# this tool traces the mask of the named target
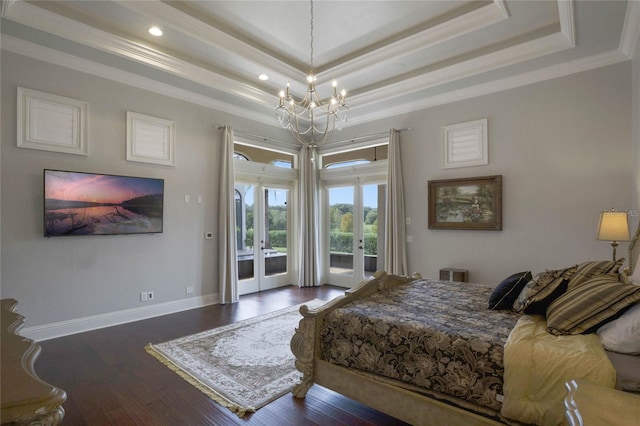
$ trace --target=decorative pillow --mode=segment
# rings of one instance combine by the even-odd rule
[[[637,303],[622,314],[619,318],[609,322],[597,329],[597,333],[603,345],[607,350],[625,354],[640,355],[640,303]]]
[[[525,272],[520,272],[512,275],[503,280],[493,291],[489,299],[489,309],[496,310],[511,310],[516,299],[524,287],[532,278],[531,272],[527,271]]]
[[[596,277],[569,291],[551,303],[547,310],[547,331],[554,335],[577,334],[584,334],[593,332],[605,324],[619,317],[627,308],[640,300],[640,286],[628,284],[618,281],[616,274],[608,274]]]
[[[544,314],[550,303],[566,291],[568,280],[576,271],[577,265],[568,268],[557,270],[549,270],[539,273],[530,281],[525,286],[515,302],[513,307],[516,312],[523,312],[529,314]]]
[[[591,261],[585,262],[579,265],[574,275],[570,279],[568,283],[568,291],[597,276],[610,273],[619,273],[619,269],[626,259],[622,258],[615,261]]]

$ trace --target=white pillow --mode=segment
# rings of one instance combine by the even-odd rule
[[[596,331],[605,349],[615,352],[636,355],[640,354],[640,303],[636,303],[621,316],[619,318],[604,325]]]

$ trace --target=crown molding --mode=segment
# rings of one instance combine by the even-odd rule
[[[509,17],[498,3],[492,3],[436,25],[397,41],[372,50],[365,48],[366,52],[350,59],[342,58],[335,60],[336,64],[318,68],[317,75],[320,79],[335,75],[345,76],[381,62],[391,60],[398,57],[408,55],[419,50],[434,46],[468,33],[502,21]]]
[[[222,90],[233,95],[266,105],[270,105],[278,101],[276,97],[252,86],[224,76],[218,73],[173,57],[139,43],[132,42],[120,37],[70,19],[24,2],[19,2],[16,6],[12,7],[9,19],[93,48],[123,57],[141,63],[218,90]]]
[[[255,111],[240,107],[206,96],[100,64],[9,36],[2,35],[2,49],[39,60],[76,70],[131,86],[227,113],[278,128],[277,122],[271,114],[266,113],[262,114]],[[382,111],[371,113],[357,113],[367,105],[352,106],[350,117],[345,127],[349,127],[414,112],[418,110],[446,104],[502,91],[565,76],[575,73],[615,64],[629,59],[627,55],[617,49],[600,54],[498,80],[434,96],[428,96],[418,101],[405,103],[396,107],[386,108]]]
[[[9,11],[12,7],[18,0],[2,0],[1,16],[4,17],[8,15]]]
[[[556,65],[551,66],[509,77],[433,96],[428,96],[418,101],[404,103],[403,105],[393,108],[388,108],[383,111],[366,114],[358,114],[359,107],[351,107],[349,126],[357,125],[401,115],[407,114],[424,109],[491,94],[528,85],[567,76],[573,74],[611,65],[630,60],[627,56],[618,50],[612,50],[603,53]]]
[[[180,88],[135,74],[85,59],[7,35],[2,35],[2,49],[14,53],[53,64],[142,89],[180,100],[227,113],[269,125],[276,125],[276,120],[272,114],[261,113],[218,100],[214,98]],[[277,103],[277,99],[274,95],[273,104]]]
[[[290,76],[306,75],[306,68],[309,64],[297,64],[285,57],[278,56],[272,52],[267,52],[262,49],[238,39],[221,30],[163,2],[135,1],[120,1],[119,4],[128,9],[149,17],[153,17],[162,22],[166,22],[180,31],[190,35],[208,45],[246,58],[260,66],[272,69],[279,73]]]
[[[564,36],[569,44],[570,47],[576,47],[575,30],[575,25],[574,0],[558,0],[557,4],[560,23],[561,32]]]
[[[506,19],[510,16],[510,13],[507,6],[505,2],[505,0],[494,0],[494,4],[501,12]]]
[[[334,65],[321,66],[316,70],[317,77],[321,79],[328,75],[345,75],[380,62],[411,53],[485,27],[507,19],[509,15],[503,0],[497,0],[493,3],[482,7],[392,43],[388,43],[377,49],[366,47],[361,50],[362,54],[350,59],[342,58],[334,61]],[[180,31],[190,35],[210,46],[247,58],[262,67],[270,68],[292,80],[307,74],[308,63],[296,63],[291,59],[258,48],[234,37],[219,29],[207,24],[188,14],[163,3],[151,2],[125,2],[119,4],[129,9],[171,24]]]
[[[386,85],[377,89],[370,90],[363,94],[357,94],[350,97],[351,105],[365,105],[405,95],[412,92],[423,90],[439,85],[521,62],[570,48],[563,34],[559,33],[549,35],[468,60],[450,65],[406,79],[400,82]]]
[[[259,106],[269,108],[277,103],[277,97],[260,89],[225,76],[217,72],[170,56],[140,43],[135,43],[24,2],[11,8],[10,19],[109,53],[124,57],[249,101]],[[562,50],[572,46],[565,33],[556,33],[458,63],[438,68],[426,67],[423,73],[399,82],[382,82],[382,86],[350,97],[353,104],[366,105],[442,84]],[[374,62],[409,53],[424,43],[436,44],[478,27],[482,27],[508,18],[508,12],[503,2],[499,0],[470,12],[408,38],[407,41],[398,42],[332,68],[331,72],[341,73],[361,68]],[[246,48],[244,44],[192,17],[179,11],[177,17],[182,31],[186,25],[192,27],[195,34],[202,39],[214,35],[223,37],[215,46],[229,42],[231,47]],[[157,16],[164,17],[174,9],[167,5],[142,2],[125,2],[127,7],[142,13],[151,8]],[[560,14],[563,28],[573,27],[573,1],[562,0],[558,3],[565,5],[565,12]],[[249,52],[255,60],[255,49],[251,48]],[[261,59],[267,59],[269,54],[261,54]],[[287,73],[293,70],[287,67]]]
[[[628,4],[619,47],[620,51],[630,58],[632,58],[634,54],[636,45],[640,36],[640,2],[636,1],[629,1]]]
[[[264,92],[230,78],[224,77],[221,73],[205,69],[174,58],[141,43],[135,43],[120,37],[81,23],[20,0],[7,14],[7,18],[70,40],[85,45],[155,67],[179,76],[192,79],[204,85],[220,87],[232,94],[250,99],[261,98]],[[382,61],[409,54],[419,49],[438,44],[474,30],[479,29],[509,18],[502,0],[492,3],[398,41],[373,50],[365,48],[363,54],[325,69],[319,68],[317,75],[345,75]],[[306,64],[295,64],[286,58],[261,50],[162,2],[120,2],[119,4],[131,10],[171,23],[179,30],[192,36],[209,45],[246,58],[260,66],[271,68],[292,80],[307,73]],[[262,99],[267,103],[273,102],[268,95],[269,100]]]

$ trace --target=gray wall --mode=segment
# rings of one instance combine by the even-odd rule
[[[216,240],[203,240],[205,230],[216,232],[219,134],[213,124],[229,123],[243,130],[285,140],[286,136],[279,131],[193,105],[9,53],[2,52],[2,236],[1,297],[16,297],[29,326],[44,324],[140,307],[139,292],[154,290],[157,302],[185,299],[185,285],[195,285],[197,295],[215,294],[217,277]],[[591,259],[606,259],[611,255],[609,243],[594,240],[599,211],[609,208],[631,209],[629,198],[638,177],[632,154],[631,83],[630,62],[413,113],[343,130],[342,137],[355,136],[409,126],[414,130],[402,134],[402,152],[408,216],[413,220],[407,231],[414,239],[409,245],[409,267],[428,276],[436,276],[441,267],[469,268],[472,281],[495,282],[513,272],[559,267]],[[50,168],[165,178],[165,231],[162,235],[60,238],[42,238],[42,169]],[[90,102],[90,156],[83,157],[16,148],[15,107],[17,85]],[[427,180],[481,175],[502,174],[504,178],[504,231],[439,231],[427,229]],[[125,160],[125,112],[129,110],[177,121],[176,168],[130,163]],[[488,166],[442,170],[440,153],[441,126],[487,117],[489,121],[490,162]],[[203,195],[204,204],[184,204],[184,194]]]
[[[20,313],[27,318],[26,327],[136,308],[217,292],[217,199],[221,132],[217,129],[216,124],[231,124],[247,131],[258,131],[253,123],[181,101],[3,51],[2,56],[2,219],[1,228],[2,242],[1,297],[18,299]],[[161,178],[165,180],[164,233],[155,235],[62,237],[43,239],[43,168]],[[87,157],[20,148],[16,147],[16,91],[18,86],[89,102],[89,153]],[[125,161],[126,114],[127,110],[176,121],[175,168]],[[141,291],[155,291],[155,302],[140,303]],[[205,230],[214,232],[213,240],[204,240]],[[194,293],[186,295],[186,285],[194,286]],[[196,195],[203,196],[203,204],[196,204]],[[185,204],[183,197],[191,195],[191,204]],[[285,133],[266,135],[279,138]]]
[[[636,43],[636,48],[632,64],[633,82],[632,95],[633,93],[633,137],[634,161],[633,165],[634,175],[634,192],[633,196],[634,203],[633,208],[640,209],[640,41]]]
[[[612,246],[595,238],[600,211],[614,207],[618,210],[632,209],[630,197],[638,163],[632,160],[631,128],[631,63],[627,62],[596,70],[420,111],[376,124],[378,130],[390,127],[413,129],[401,134],[401,150],[405,186],[406,214],[412,219],[406,233],[414,238],[408,245],[410,272],[417,271],[428,277],[438,277],[439,268],[448,267],[469,269],[471,281],[496,283],[510,274],[525,270],[540,272],[548,268],[562,267],[593,259],[609,259]],[[503,231],[429,230],[427,220],[427,189],[429,180],[503,174]],[[442,170],[441,165],[441,127],[447,125],[474,120],[488,118],[490,165]],[[620,243],[619,253],[626,256],[626,243]]]
[[[633,213],[630,218],[631,233],[640,225],[640,41],[637,41],[632,63],[632,116],[633,126],[632,133],[633,155],[632,153],[633,162],[632,167],[634,175],[632,195],[632,203],[631,208]],[[636,260],[640,249],[640,244],[636,246],[635,252]],[[635,263],[634,269],[638,266]]]
[[[600,211],[613,207],[619,210],[629,210],[633,171],[631,155],[631,93],[630,64],[626,63],[414,113],[409,120],[414,131],[403,134],[402,152],[407,192],[407,213],[413,220],[408,232],[415,240],[409,246],[409,266],[428,276],[436,276],[438,269],[446,266],[470,269],[470,281],[496,283],[509,274],[525,270],[537,272],[593,259],[607,259],[611,254],[609,243],[597,241],[595,235]],[[503,174],[503,231],[448,231],[427,229],[426,214],[427,180],[488,175]],[[488,117],[489,149],[489,166],[441,170],[440,130],[441,126]]]

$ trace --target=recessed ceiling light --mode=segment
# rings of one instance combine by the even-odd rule
[[[268,75],[264,74],[261,74],[258,76],[259,80],[264,81],[268,80],[269,79]]]
[[[156,36],[162,36],[163,34],[162,30],[158,27],[156,26],[154,26],[150,28],[149,27],[148,31],[151,35]]]

